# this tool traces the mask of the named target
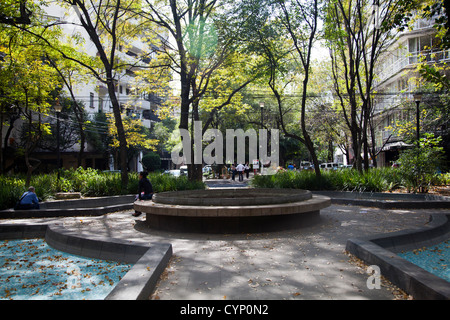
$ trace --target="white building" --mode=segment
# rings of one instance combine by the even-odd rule
[[[379,60],[375,73],[377,77],[375,83],[374,90],[377,94],[374,100],[374,118],[376,138],[376,150],[380,152],[377,158],[377,166],[389,166],[395,161],[400,149],[407,147],[405,143],[393,132],[386,128],[395,124],[397,120],[415,119],[415,113],[412,113],[410,108],[404,108],[406,100],[413,103],[413,94],[417,89],[414,79],[418,76],[415,69],[422,58],[431,63],[441,63],[450,61],[450,50],[442,50],[439,46],[439,41],[435,37],[436,31],[433,27],[436,19],[420,19],[414,22],[412,29],[399,33]]]
[[[158,96],[146,91],[145,88],[136,83],[133,72],[137,68],[130,65],[141,65],[147,63],[152,57],[151,55],[142,60],[138,59],[143,53],[147,53],[148,45],[139,40],[135,40],[131,43],[128,43],[126,47],[119,46],[116,57],[121,60],[129,62],[130,67],[126,71],[115,74],[116,87],[115,92],[123,111],[128,116],[142,120],[142,124],[147,128],[151,128],[153,123],[158,120],[156,115],[156,111],[161,100]],[[92,76],[88,82],[75,84],[74,93],[77,100],[83,102],[86,110],[91,119],[99,112],[108,113],[112,113],[112,106],[106,85]],[[61,26],[66,36],[77,36],[81,35],[85,39],[83,45],[79,46],[78,50],[93,56],[97,55],[97,50],[85,31],[79,24],[77,12],[72,8],[67,9],[57,5],[53,5],[45,9],[47,16],[44,18],[50,21],[57,21],[62,22]],[[129,169],[133,171],[142,171],[142,166],[140,162],[142,158],[142,151],[137,158],[133,159]],[[63,158],[63,167],[69,167],[73,165],[73,160]],[[111,157],[108,170],[114,170],[114,162]],[[95,152],[90,146],[86,146],[87,151]],[[88,163],[93,165],[92,160]]]

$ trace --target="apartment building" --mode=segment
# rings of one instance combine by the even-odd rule
[[[138,38],[131,42],[117,48],[117,58],[127,62],[127,68],[122,72],[118,72],[114,75],[116,84],[115,91],[123,113],[132,118],[141,120],[143,126],[150,128],[160,119],[156,116],[157,110],[163,99],[156,94],[149,91],[145,83],[136,81],[135,72],[139,67],[149,63],[154,58],[154,54],[147,54],[148,46],[143,39]],[[112,106],[106,85],[92,76],[86,81],[75,82],[73,92],[77,101],[81,101],[90,120],[93,120],[98,113],[112,113]],[[63,33],[67,36],[82,36],[85,42],[76,49],[92,56],[97,55],[97,50],[87,34],[79,24],[78,16],[73,8],[64,8],[55,4],[45,8],[45,15],[42,17],[43,21],[60,23]],[[114,159],[115,155],[102,153],[86,142],[83,162],[83,166],[104,170],[117,170],[118,160]],[[71,147],[60,151],[61,166],[65,168],[76,167],[78,162],[77,158],[80,147],[78,142]],[[41,170],[52,170],[56,165],[56,153],[36,149],[33,156],[42,161]],[[141,152],[129,162],[129,171],[142,171],[141,161],[143,154]],[[20,134],[17,130],[10,135],[14,141],[20,140]],[[65,125],[67,121],[61,121],[61,126]],[[49,116],[56,119],[56,113]],[[64,87],[68,97],[70,96],[66,88]],[[145,51],[145,59],[141,58]]]
[[[373,123],[376,143],[377,161],[377,166],[391,166],[397,158],[400,150],[409,147],[390,127],[394,126],[397,122],[406,120],[415,121],[417,105],[414,98],[414,93],[420,91],[415,80],[418,76],[416,69],[418,63],[425,60],[430,63],[441,63],[450,61],[450,50],[441,50],[439,40],[435,37],[436,31],[433,27],[435,19],[420,19],[414,22],[411,29],[399,33],[391,43],[384,54],[380,57],[375,74],[376,74],[374,106]]]

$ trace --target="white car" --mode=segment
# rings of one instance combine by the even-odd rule
[[[177,177],[181,176],[181,170],[177,169],[173,169],[175,170],[167,170],[163,173],[166,174],[167,174]]]

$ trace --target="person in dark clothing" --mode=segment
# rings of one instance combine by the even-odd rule
[[[139,180],[138,195],[140,200],[151,200],[153,195],[153,190],[152,185],[148,178],[147,177],[147,173],[145,172],[141,172],[139,176]]]
[[[147,177],[147,172],[140,172],[139,179],[138,192],[137,199],[142,200],[151,200],[153,195],[153,188],[151,183]],[[141,212],[137,211],[132,215],[136,217],[142,214]]]
[[[19,210],[40,209],[39,200],[36,194],[34,186],[30,186],[27,192],[24,193],[16,205],[14,209]]]

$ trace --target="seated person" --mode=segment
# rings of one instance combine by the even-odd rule
[[[39,200],[36,194],[35,189],[34,187],[30,186],[28,190],[24,193],[14,209],[17,210],[40,209]]]
[[[139,179],[138,191],[138,195],[140,200],[151,200],[153,195],[153,188],[151,183],[147,177],[147,172],[140,172]]]
[[[139,176],[139,180],[138,193],[136,199],[143,200],[151,200],[153,195],[153,188],[151,183],[147,177],[147,172],[141,172]],[[136,212],[132,215],[136,217],[142,214],[140,213],[142,212],[135,211]]]

